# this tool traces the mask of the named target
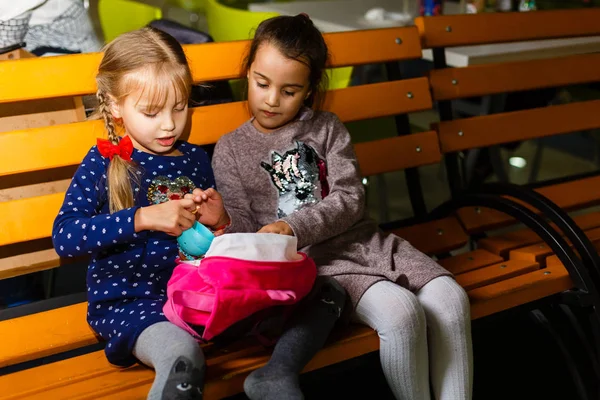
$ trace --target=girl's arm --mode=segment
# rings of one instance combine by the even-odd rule
[[[365,210],[365,193],[356,158],[348,131],[338,118],[331,113],[332,118],[326,132],[316,133],[326,138],[326,152],[327,180],[330,190],[329,194],[323,200],[312,206],[303,208],[282,219],[290,226],[294,234],[298,239],[298,248],[324,241],[345,232],[353,225],[363,218]]]
[[[116,244],[129,242],[137,237],[134,224],[134,217],[138,207],[128,208],[112,214],[101,214],[100,211],[107,200],[106,187],[106,172],[109,161],[99,154],[95,145],[88,153],[77,170],[66,193],[64,202],[54,222],[52,237],[55,249],[61,257],[72,257],[84,255],[103,250]]]
[[[98,252],[119,244],[127,243],[145,236],[145,231],[150,230],[161,231],[174,236],[179,235],[184,230],[192,226],[194,217],[191,211],[195,207],[192,199],[175,200],[142,208],[137,206],[126,209],[110,214],[101,212],[107,200],[106,187],[106,170],[109,162],[97,152],[94,146],[87,155],[76,172],[68,189],[62,207],[54,222],[52,237],[55,249],[61,257],[74,257]]]
[[[235,158],[231,156],[229,149],[229,143],[232,138],[228,135],[223,137],[218,141],[214,151],[212,162],[215,179],[218,190],[222,197],[227,212],[230,218],[230,225],[227,229],[227,232],[256,232],[260,227],[257,223],[250,209],[250,201],[243,188],[243,181],[238,173],[239,172]]]

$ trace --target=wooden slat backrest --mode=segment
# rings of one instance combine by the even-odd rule
[[[101,121],[82,122],[0,133],[0,149],[26,149],[28,157],[22,157],[19,151],[6,151],[0,159],[0,178],[6,179],[21,174],[33,174],[78,164],[97,138],[106,136]],[[88,54],[41,59],[19,63],[13,62],[0,63],[0,102],[90,93],[95,90],[94,76],[100,54]],[[428,79],[418,78],[357,86],[329,92],[323,108],[337,114],[343,122],[390,116],[432,108]],[[421,50],[417,29],[412,27],[386,29],[363,32],[349,32],[327,35],[333,66],[353,65],[421,57]],[[384,173],[439,162],[441,157],[437,136],[433,131],[419,134],[362,143],[355,147],[363,175]],[[62,202],[65,188],[53,193],[0,202],[0,214],[5,216],[0,234],[0,246],[12,245],[47,238],[50,234],[53,220]],[[187,46],[186,50],[196,81],[208,81],[239,76],[239,66],[248,41]],[[197,144],[213,144],[222,135],[234,129],[250,117],[245,101],[195,108],[192,112],[188,141]],[[11,82],[28,80],[25,87],[12,86]],[[13,273],[9,265],[1,265],[4,275]],[[53,264],[51,259],[41,264],[47,268]],[[31,267],[27,265],[20,269],[27,272]],[[46,251],[45,256],[54,257]]]
[[[448,68],[430,71],[430,79],[434,99],[440,101],[533,89],[594,82],[600,80],[600,54],[586,54],[558,58],[479,65],[461,68]]]
[[[363,175],[371,175],[400,170],[407,168],[439,162],[441,158],[436,132],[426,132],[417,134],[362,143],[355,146],[358,159]],[[0,246],[26,241],[39,239],[50,236],[53,222],[62,204],[64,197],[64,193],[55,193],[50,195],[40,196],[4,202],[0,202],[0,215],[3,215],[3,228],[0,232]]]
[[[101,121],[87,121],[79,123],[0,133],[0,149],[17,149],[26,148],[28,156],[24,157],[18,152],[8,152],[0,158],[0,176],[72,165],[79,163],[91,146],[95,144],[96,138],[106,136]],[[407,80],[365,85],[332,91],[328,95],[324,108],[337,114],[343,122],[347,122],[364,119],[381,117],[428,109],[432,106],[428,83],[425,77]],[[220,136],[235,129],[250,117],[245,101],[202,107],[193,109],[189,141],[196,144],[214,144]]]
[[[600,35],[600,25],[598,21],[600,17],[600,9],[594,8],[588,9],[549,11],[538,11],[534,13],[488,13],[473,15],[459,15],[418,18],[414,21],[422,36],[423,48],[449,47],[543,39]]]
[[[419,18],[416,22],[425,48],[464,46],[533,40],[565,38],[600,35],[600,25],[596,22],[600,15],[600,9],[545,11],[533,13],[512,13],[465,15]],[[581,54],[564,57],[476,65],[459,68],[444,68],[431,71],[430,80],[434,101],[444,101],[511,92],[594,82],[600,80],[600,54]],[[442,152],[447,153],[595,128],[600,127],[600,120],[596,111],[600,101],[588,101],[557,106],[459,119],[452,121],[442,121],[438,126]]]
[[[528,110],[474,117],[442,122],[439,126],[440,145],[443,153],[453,152],[511,142],[531,139],[577,131],[589,130],[600,126],[600,100],[594,100]]]
[[[90,94],[96,91],[95,76],[102,54],[97,53],[0,62],[0,103],[45,98]],[[364,32],[353,32],[333,33],[325,35],[332,58],[331,67],[357,65],[407,59],[419,58],[422,54],[416,27],[383,29]],[[185,46],[195,82],[200,82],[229,79],[240,77],[240,65],[249,41],[238,41]]]
[[[600,30],[597,20],[600,15],[600,9],[523,13],[481,14],[465,16],[448,16],[416,19],[424,48],[433,48],[437,66],[430,74],[433,100],[443,103],[466,98],[573,85],[600,81],[600,53],[591,53],[596,45]],[[441,152],[445,154],[496,145],[592,129],[600,127],[600,119],[597,112],[600,101],[594,100],[553,106],[441,121],[435,129],[439,132]],[[463,51],[452,47],[463,46],[478,46],[498,43],[550,39],[562,39],[586,36],[597,36],[589,39],[593,46],[578,48],[572,51],[560,50],[559,54],[572,54],[562,57],[544,55],[541,51],[532,56],[520,53],[519,43],[515,43],[514,54],[508,47],[504,47],[501,54],[490,58],[506,61],[455,68],[443,68],[442,52]],[[483,208],[466,208],[459,211],[459,216],[467,232],[474,234],[496,229],[514,222],[511,218],[504,214]],[[549,186],[551,200],[567,210],[581,208],[597,203],[599,197],[584,185],[570,186],[567,192],[555,191]],[[568,46],[568,42],[558,46],[563,50]],[[442,119],[453,119],[447,113]],[[488,48],[481,46],[474,53]],[[546,43],[544,49],[551,50]],[[492,52],[496,46],[489,46]]]

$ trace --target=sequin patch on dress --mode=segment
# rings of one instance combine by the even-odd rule
[[[174,181],[164,176],[159,176],[153,180],[148,189],[147,198],[151,204],[159,204],[171,200],[183,199],[184,195],[190,193],[195,189],[195,185],[192,180],[184,176],[179,176]]]
[[[279,194],[278,205],[278,217],[281,218],[289,215],[295,211],[309,205],[314,204],[326,197],[329,191],[326,177],[327,175],[326,164],[312,147],[300,141],[296,141],[296,148],[288,151],[282,155],[275,151],[271,151],[271,164],[261,161],[261,166],[268,172]]]

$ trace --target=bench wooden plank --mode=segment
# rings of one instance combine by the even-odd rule
[[[37,272],[55,268],[61,265],[61,261],[58,255],[54,249],[49,249],[30,253],[26,253],[10,257],[2,258],[0,260],[0,279],[6,279],[35,272]]]
[[[509,256],[509,251],[542,242],[542,239],[533,231],[529,229],[520,229],[515,231],[480,239],[478,242],[478,247],[505,258]],[[577,215],[572,217],[573,221],[584,231],[600,227],[600,212],[592,212],[590,213]],[[555,228],[555,223],[549,224]]]
[[[4,342],[6,346],[0,347],[0,367],[31,360],[44,356],[78,348],[93,343],[97,343],[98,339],[89,327],[85,318],[86,312],[86,303],[79,304],[49,311],[42,314],[23,317],[0,323],[0,337],[5,338]],[[422,251],[429,252],[444,252],[464,246],[468,240],[454,216],[445,219],[431,222],[418,226],[403,228],[396,231]],[[40,324],[49,335],[40,335],[39,330],[32,329],[31,326]],[[430,240],[433,236],[437,240]]]
[[[82,54],[0,62],[0,103],[26,100],[90,94],[96,91],[95,75],[102,55],[101,53]],[[330,67],[376,63],[397,60],[421,58],[421,50],[418,32],[414,26],[388,29],[325,34],[325,39],[329,44],[329,51],[333,55]],[[210,43],[184,46],[195,83],[236,78],[241,76],[240,62],[250,41],[236,41],[234,42]]]
[[[349,122],[395,115],[431,109],[432,105],[432,99],[430,94],[429,81],[425,78],[415,78],[403,80],[370,84],[329,91],[324,102],[324,109],[334,113],[344,122]]]
[[[441,158],[437,134],[431,131],[361,143],[355,145],[355,151],[361,167],[361,172],[363,176],[368,176],[386,173],[400,170],[411,167],[433,164],[440,162]]]
[[[593,177],[576,180],[539,188],[535,190],[547,197],[560,207],[567,211],[586,208],[600,203],[600,176]],[[458,216],[466,231],[470,234],[476,234],[504,227],[515,223],[514,219],[507,215],[497,211],[483,207],[465,207],[457,212]]]
[[[467,291],[492,284],[498,282],[540,269],[540,265],[538,263],[521,260],[509,260],[497,264],[484,267],[476,270],[470,271],[457,275],[456,278],[457,282]]]
[[[539,243],[510,251],[510,259],[519,260],[524,260],[537,262],[545,266],[545,259],[549,256],[553,254],[553,252],[547,244]],[[587,237],[588,237],[592,243],[600,242],[600,228],[596,228],[585,232]],[[567,239],[567,243],[571,243]]]
[[[471,315],[472,319],[477,319],[543,298],[573,288],[573,284],[565,268],[561,265],[559,266],[551,266],[492,284],[472,290],[468,292],[471,303]]]
[[[424,48],[449,47],[542,39],[561,38],[596,35],[600,34],[600,28],[597,22],[600,17],[600,9],[578,9],[568,10],[539,11],[532,13],[491,13],[479,14],[474,18],[470,15],[460,15],[425,17],[419,17],[415,19],[415,24],[419,30]]]
[[[0,133],[0,148],[28,148],[28,156],[24,158],[20,152],[6,152],[0,159],[0,176],[78,164],[97,139],[107,136],[103,125],[100,121],[88,121],[77,123]],[[348,122],[363,119],[391,116],[401,113],[430,109],[432,105],[428,83],[425,78],[406,80],[365,85],[331,91],[323,108],[335,113],[344,122]],[[191,122],[188,126],[189,131],[189,142],[200,145],[215,143],[222,135],[235,129],[250,118],[246,102],[237,102],[194,108],[191,113]],[[405,96],[408,92],[413,93],[412,98]],[[364,98],[371,99],[365,104]]]
[[[457,249],[465,245],[468,241],[468,237],[465,233],[455,217],[450,217],[442,219],[400,228],[392,231],[392,232],[408,241],[416,248],[422,252],[430,255],[444,253]]]
[[[434,70],[430,71],[430,80],[434,99],[440,101],[510,92],[593,82],[600,80],[600,54],[586,54],[559,58],[491,64],[479,65],[461,68],[451,68]]]
[[[71,350],[93,344],[98,343],[98,338],[88,325],[86,320],[87,306],[85,302],[45,312],[8,320],[0,322],[0,330],[3,344],[0,348],[0,368],[7,366]]]
[[[15,243],[38,239],[50,236],[54,220],[63,202],[65,193],[58,193],[54,194],[5,202],[0,202],[0,213],[3,217],[3,228],[0,232],[0,246]]]
[[[432,132],[416,134],[364,143],[357,145],[357,152],[359,164],[368,168],[360,171],[364,175],[381,173],[391,170],[399,165],[406,166],[416,166],[433,163],[441,157],[439,151],[436,135]],[[32,240],[50,236],[54,219],[64,200],[64,193],[56,193],[49,195],[4,202],[0,202],[0,215],[8,216],[3,219],[4,228],[0,233],[0,246],[4,245]],[[381,151],[393,153],[397,151],[401,157],[383,157],[374,164],[375,160],[372,153],[374,149]],[[459,228],[457,223],[453,230]]]
[[[0,399],[37,399],[42,391],[46,399],[64,398],[75,399],[89,399],[112,398],[118,393],[120,399],[144,397],[153,379],[153,372],[141,366],[124,369],[114,368],[106,360],[102,351],[0,377],[0,388],[10,387],[12,391],[10,395],[4,390],[0,390]],[[562,265],[550,265],[548,268],[527,273],[468,291],[471,302],[472,319],[475,319],[522,304],[524,299],[531,301],[572,288],[572,283]],[[262,351],[239,354],[231,352],[221,359],[209,356],[208,377],[210,381],[206,388],[206,398],[219,398],[240,392],[244,377],[250,371],[263,365],[268,360],[268,353]],[[378,348],[379,338],[369,327],[355,326],[341,339],[329,344],[317,355],[305,369],[307,371],[374,351]],[[462,275],[475,273],[482,270],[477,270]]]
[[[460,274],[501,262],[503,258],[497,255],[483,249],[479,249],[464,253],[451,257],[446,258],[438,261],[439,264],[454,274]]]
[[[144,398],[154,378],[154,371],[139,365],[125,369],[114,367],[108,363],[102,350],[92,353],[0,377],[0,396],[1,400],[16,399],[36,399],[42,394],[47,399],[97,399],[106,396],[117,396],[122,400],[121,391],[133,389],[134,398]],[[206,353],[207,365],[207,384],[205,388],[205,398],[220,398],[240,393],[243,380],[248,373],[262,366],[268,361],[270,352],[258,345],[241,345],[237,343],[237,350],[227,351],[217,349]],[[373,330],[365,326],[353,325],[337,340],[326,345],[311,361],[303,371],[306,372],[377,350],[379,346],[379,338]],[[11,394],[7,395],[8,391],[1,389],[11,387]]]
[[[506,143],[514,142],[596,128],[600,126],[600,115],[597,111],[600,107],[600,100],[587,101],[506,113],[502,113],[440,122],[439,129],[441,148],[444,153],[454,152]]]

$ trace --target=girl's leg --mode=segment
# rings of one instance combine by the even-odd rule
[[[380,358],[385,377],[395,397],[400,400],[430,400],[428,355],[425,314],[416,296],[408,290],[390,281],[380,281],[369,288],[357,304],[355,318],[359,322],[367,325],[376,330],[380,338]]]
[[[244,383],[244,391],[251,400],[299,400],[304,398],[298,383],[299,374],[305,366],[323,346],[340,315],[344,306],[346,295],[345,291],[334,279],[327,277],[318,277],[319,282],[315,286],[316,293],[311,293],[307,302],[291,319],[286,330],[278,340],[268,363],[248,376]]]
[[[199,345],[191,335],[170,322],[160,322],[147,327],[139,336],[134,347],[133,353],[141,362],[155,369],[156,375],[154,382],[148,396],[148,400],[177,400],[202,399],[205,366],[203,353]]]
[[[470,312],[469,299],[463,288],[453,279],[448,276],[434,278],[417,293],[417,297],[425,312],[429,334],[430,366],[431,382],[436,400],[470,400],[472,396],[473,378],[473,361],[471,337]]]

